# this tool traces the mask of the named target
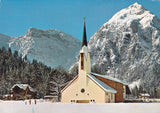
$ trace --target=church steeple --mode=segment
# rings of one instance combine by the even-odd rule
[[[90,55],[87,45],[87,37],[86,32],[85,19],[84,21],[84,25],[83,34],[82,47],[80,51],[79,66],[79,75],[85,75],[91,72],[91,68]]]
[[[85,45],[86,47],[87,45],[87,37],[86,32],[85,21],[85,17],[84,20],[84,25],[83,34],[82,47]]]

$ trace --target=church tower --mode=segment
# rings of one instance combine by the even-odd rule
[[[83,81],[83,82],[82,82],[84,86],[82,87],[85,87],[86,83],[85,82],[87,82],[87,74],[91,73],[91,66],[90,55],[87,45],[87,39],[86,30],[85,21],[84,19],[84,24],[83,35],[82,46],[80,51],[79,64],[79,68],[78,73],[79,71],[78,76],[79,74],[79,79]]]

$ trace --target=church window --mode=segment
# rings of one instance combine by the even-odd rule
[[[81,69],[84,69],[83,66],[84,68],[83,64],[84,66],[83,61],[81,61]]]
[[[94,103],[96,101],[94,99],[89,101],[92,102]]]
[[[84,53],[81,53],[81,69],[84,69]]]
[[[85,91],[86,90],[82,88],[81,91],[81,93],[84,93]]]
[[[71,103],[74,103],[75,101],[76,100],[71,100]]]

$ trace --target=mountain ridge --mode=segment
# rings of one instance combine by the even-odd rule
[[[27,35],[17,37],[15,38],[7,36],[5,36],[10,38],[6,38],[5,43],[6,43],[5,47],[10,47],[13,51],[17,50],[21,55],[22,53],[22,57],[25,57],[27,54],[27,58],[31,61],[34,59],[38,60],[38,61],[42,62],[46,65],[50,66],[53,68],[60,66],[64,67],[64,69],[68,69],[76,60],[75,56],[76,57],[80,48],[81,43],[78,39],[73,37],[70,35],[63,32],[59,30],[55,30],[51,29],[47,30],[43,30],[31,27],[32,28],[29,28],[26,34]]]

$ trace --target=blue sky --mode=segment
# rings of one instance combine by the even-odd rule
[[[57,29],[65,32],[72,35],[80,40],[82,40],[83,24],[83,18],[86,17],[87,35],[88,41],[92,35],[118,11],[129,6],[134,3],[137,2],[141,4],[146,8],[159,17],[160,17],[160,1],[158,0],[0,0],[0,33],[15,37],[23,35],[25,35],[27,31],[30,27],[34,27],[36,28],[45,30],[46,29]]]

